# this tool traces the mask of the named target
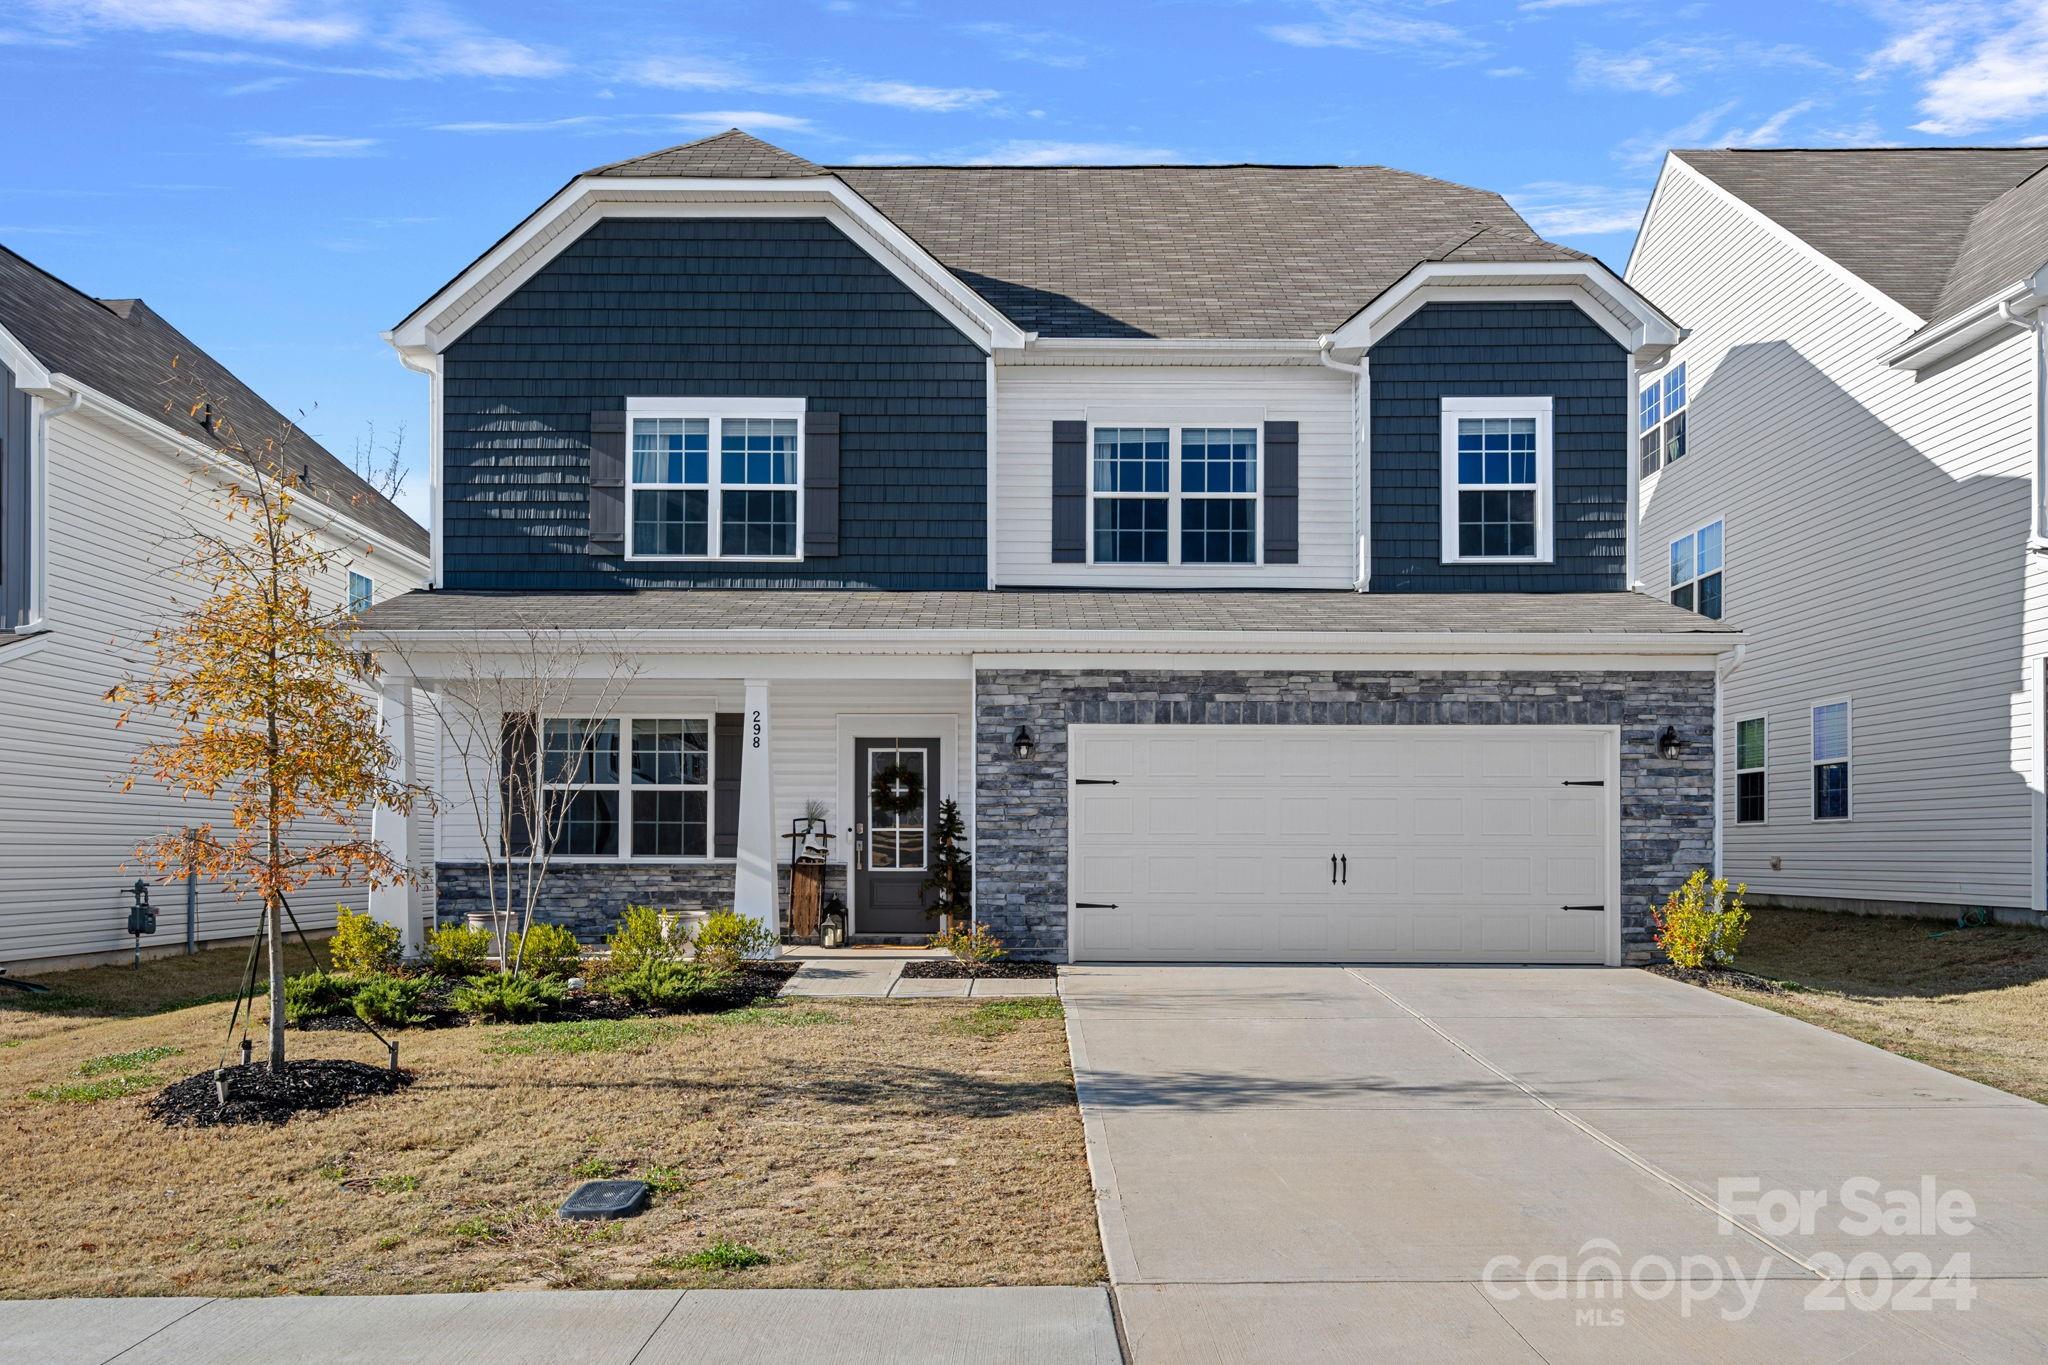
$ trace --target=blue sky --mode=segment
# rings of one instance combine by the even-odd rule
[[[372,423],[385,436],[404,425],[413,464],[424,456],[425,380],[401,369],[378,335],[578,170],[737,125],[820,162],[1376,162],[1499,190],[1545,234],[1622,264],[1663,150],[1672,146],[2048,142],[2048,0],[1778,0],[1774,3],[1640,3],[1636,0],[1205,0],[999,6],[882,0],[798,0],[776,5],[589,0],[570,5],[403,0],[0,0],[0,77],[15,151],[0,187],[0,241],[97,296],[141,295],[345,458]],[[416,475],[403,502],[421,513],[425,479]]]

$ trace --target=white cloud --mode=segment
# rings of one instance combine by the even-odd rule
[[[243,139],[246,144],[277,156],[308,158],[356,157],[370,155],[379,144],[379,138],[308,133],[287,135],[273,134],[251,134]]]
[[[1944,0],[1940,4],[1913,0],[1876,0],[1878,15],[1889,25],[1890,41],[1870,57],[1860,76],[1868,80],[1898,69],[1912,72],[1922,80],[1915,131],[1941,136],[1962,136],[2048,114],[2048,0]]]
[[[987,40],[1006,59],[1038,64],[1059,69],[1072,69],[1084,66],[1094,51],[1089,45],[1072,35],[1048,30],[1032,29],[1006,22],[983,22],[963,26],[960,31],[969,35]]]
[[[1520,66],[1507,66],[1488,69],[1485,74],[1491,78],[1502,79],[1527,77],[1532,74],[1528,68]]]
[[[1671,69],[1667,54],[1652,55],[1646,52],[1618,54],[1583,49],[1577,56],[1574,69],[1574,82],[1584,88],[1609,89],[1663,95],[1677,94],[1684,87],[1677,73]]]
[[[622,74],[624,79],[636,84],[672,89],[713,90],[740,88],[748,83],[746,77],[736,68],[719,61],[693,58],[651,57],[637,60],[628,66]]]
[[[1732,38],[1719,37],[1689,41],[1653,40],[1627,52],[1582,48],[1576,53],[1573,80],[1578,87],[1599,91],[1617,90],[1670,96],[1687,89],[1689,80],[1703,74],[1771,68],[1801,69],[1833,75],[1836,69],[1806,49],[1792,44],[1764,44]]]
[[[1639,186],[1614,187],[1555,181],[1533,182],[1508,195],[1510,202],[1538,233],[1548,237],[1586,236],[1635,230],[1639,224],[1649,191]]]
[[[760,110],[711,110],[670,114],[663,116],[681,125],[711,130],[738,128],[751,133],[770,132],[811,133],[814,129],[812,119]]]
[[[292,0],[33,0],[34,7],[59,26],[120,28],[156,32],[178,31],[228,38],[324,47],[353,41],[364,34],[363,20],[335,5],[303,6]]]
[[[1266,26],[1266,36],[1290,45],[1311,48],[1335,47],[1374,50],[1431,50],[1441,54],[1468,53],[1484,45],[1451,23],[1424,17],[1402,0],[1314,0],[1314,7],[1323,15],[1319,20]]]
[[[1617,0],[1523,0],[1517,7],[1520,11],[1528,13],[1538,13],[1562,9],[1585,8],[1615,3]]]
[[[468,134],[488,134],[556,131],[604,122],[600,116],[584,115],[529,121],[506,121],[474,120],[431,125],[432,131]]]
[[[226,88],[220,93],[230,96],[241,96],[264,93],[291,85],[297,78],[279,75],[259,78]]]
[[[1810,99],[1800,101],[1779,110],[1748,130],[1732,129],[1722,136],[1723,145],[1733,147],[1752,147],[1781,143],[1785,129],[1793,119],[1815,107],[1816,101]]]
[[[621,74],[625,80],[644,85],[670,89],[705,90],[743,90],[760,94],[822,97],[923,112],[956,112],[977,108],[997,99],[999,91],[981,88],[928,86],[893,80],[880,80],[827,71],[796,82],[759,79],[741,69],[722,61],[691,58],[651,57],[632,62]]]
[[[1779,109],[1748,128],[1731,118],[1741,102],[1732,100],[1705,111],[1691,119],[1662,133],[1638,135],[1623,142],[1614,153],[1623,166],[1638,168],[1656,164],[1670,149],[1689,147],[1752,147],[1780,143],[1788,126],[1801,115],[1817,107],[1817,101],[1808,98]]]
[[[1185,159],[1171,149],[1112,142],[1045,141],[1018,139],[1005,142],[981,154],[968,158],[965,164],[999,166],[1112,165],[1174,163]]]

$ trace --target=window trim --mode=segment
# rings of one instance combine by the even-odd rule
[[[1547,565],[1555,563],[1554,534],[1553,399],[1549,396],[1446,397],[1441,399],[1440,444],[1440,560],[1441,564]],[[1535,490],[1536,533],[1535,554],[1528,556],[1467,556],[1458,551],[1458,494],[1464,486],[1458,479],[1457,442],[1459,421],[1474,418],[1534,418],[1536,422],[1536,473]]]
[[[352,613],[358,613],[374,604],[375,584],[373,577],[351,567],[348,572],[347,600],[348,610]],[[362,584],[361,605],[358,605],[358,595],[355,587],[359,580]]]
[[[534,727],[537,796],[544,810],[547,793],[556,790],[608,790],[618,795],[618,852],[609,855],[548,853],[548,864],[615,865],[700,865],[734,861],[717,857],[717,722],[714,710],[679,709],[657,711],[614,712],[606,715],[542,714]],[[636,788],[631,773],[632,728],[635,721],[699,721],[705,725],[707,737],[706,779],[701,788],[706,796],[705,853],[701,855],[638,855],[632,851],[632,796],[635,790],[662,791],[699,791],[697,784],[676,785],[660,784]],[[580,722],[596,723],[615,722],[619,727],[618,777],[614,783],[557,784],[546,781],[545,734],[549,722]]]
[[[1734,760],[1733,770],[1736,780],[1732,795],[1734,799],[1734,823],[1738,825],[1766,825],[1770,823],[1769,767],[1770,726],[1768,712],[1734,717],[1731,749]],[[1741,815],[1741,800],[1740,779],[1747,774],[1757,774],[1762,777],[1763,799],[1763,815],[1755,820],[1744,820]],[[1763,725],[1763,763],[1749,767],[1742,766],[1740,734],[1743,726],[1752,722]]]
[[[1135,417],[1129,419],[1089,418],[1086,429],[1086,519],[1087,565],[1116,569],[1177,569],[1241,571],[1264,566],[1265,420],[1225,418],[1161,421]],[[1095,436],[1099,430],[1164,429],[1168,434],[1167,489],[1163,492],[1097,492],[1095,474]],[[1253,491],[1187,493],[1182,486],[1183,439],[1187,430],[1250,430],[1253,438]],[[1163,561],[1102,560],[1096,557],[1096,506],[1099,499],[1160,500],[1168,503],[1167,526],[1168,558]],[[1253,506],[1253,557],[1247,561],[1185,561],[1182,556],[1182,503],[1187,500],[1245,500]]]
[[[1854,725],[1853,697],[1836,696],[1813,701],[1808,708],[1809,730],[1809,775],[1807,799],[1807,809],[1810,823],[1841,823],[1853,819]],[[1845,709],[1844,738],[1844,753],[1841,758],[1823,760],[1813,757],[1816,714],[1821,708],[1841,704]],[[1812,775],[1821,767],[1840,763],[1844,769],[1844,815],[1822,817],[1817,814]]]
[[[640,398],[627,398],[625,442],[625,560],[644,563],[798,563],[804,560],[807,398],[799,397],[771,398]],[[797,433],[795,479],[790,485],[734,485],[764,491],[790,491],[795,500],[794,553],[790,555],[730,555],[722,553],[722,426],[726,420],[772,419],[795,420]],[[679,488],[685,485],[638,482],[635,477],[634,426],[638,420],[707,420],[708,428],[707,480],[703,487],[707,497],[706,555],[637,554],[634,544],[636,491]]]
[[[1705,530],[1718,524],[1721,528],[1721,565],[1715,572],[1722,576],[1722,611],[1720,616],[1708,618],[1697,609],[1698,593],[1694,594],[1694,606],[1679,608],[1713,620],[1725,620],[1727,613],[1727,581],[1728,547],[1727,522],[1725,515],[1716,514],[1668,542],[1665,563],[1667,578],[1666,602],[1678,606],[1674,599],[1676,590],[1687,584],[1697,585],[1704,576],[1697,572],[1682,584],[1670,578],[1670,550],[1679,543],[1689,538],[1695,539],[1695,569],[1698,563],[1696,538]]]
[[[1637,428],[1632,445],[1632,454],[1637,463],[1639,479],[1653,478],[1676,460],[1666,458],[1664,453],[1669,447],[1670,427],[1676,419],[1683,417],[1687,428],[1687,442],[1686,455],[1690,453],[1689,411],[1692,388],[1686,361],[1678,361],[1637,391]],[[1658,434],[1658,462],[1655,468],[1643,468],[1642,442],[1653,428]],[[1670,379],[1681,373],[1685,374],[1685,401],[1675,409],[1666,407]],[[1645,427],[1642,420],[1644,408],[1643,398],[1654,389],[1658,395],[1659,417],[1655,423]]]

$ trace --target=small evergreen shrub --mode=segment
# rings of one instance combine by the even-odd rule
[[[302,1027],[313,1020],[345,1013],[350,1009],[356,986],[354,979],[335,973],[316,970],[286,979],[284,995],[284,1014],[287,1023],[295,1027]]]
[[[979,925],[954,928],[951,932],[934,935],[932,940],[933,946],[946,950],[959,961],[976,967],[991,964],[1007,956],[1006,948],[994,933]]]
[[[778,938],[758,921],[727,909],[715,912],[709,916],[695,938],[696,960],[727,972],[736,971],[746,959],[763,957],[775,947]]]
[[[400,959],[402,939],[398,926],[384,923],[365,913],[360,913],[338,906],[337,925],[330,944],[330,957],[334,971],[345,974],[362,975],[385,972],[396,966]]]
[[[662,934],[661,911],[655,906],[630,904],[607,940],[611,956],[610,965],[613,972],[628,972],[649,961],[674,961],[681,957],[679,946],[673,944]]]
[[[729,984],[729,972],[701,960],[686,962],[645,959],[632,967],[614,974],[605,982],[608,991],[638,1008],[662,1011],[683,1010]]]
[[[369,1024],[403,1028],[420,1021],[419,1007],[426,993],[427,983],[421,979],[399,977],[386,974],[363,979],[355,987],[352,1004],[356,1016]]]
[[[451,993],[450,1004],[463,1013],[484,1022],[530,1022],[548,1010],[562,1003],[567,995],[561,986],[551,981],[525,976],[496,975],[476,977]]]
[[[482,973],[491,958],[492,931],[480,927],[474,928],[464,925],[451,925],[437,928],[428,937],[425,956],[428,969],[437,975],[450,980],[462,980]]]
[[[1682,969],[1732,966],[1751,918],[1744,903],[1746,884],[1737,884],[1731,893],[1724,878],[1711,878],[1707,869],[1699,868],[1658,908],[1653,908],[1654,942],[1664,950],[1673,965]]]
[[[508,945],[508,954],[523,974],[552,979],[564,979],[575,974],[581,959],[581,949],[571,930],[559,925],[535,922],[522,934],[513,934]]]

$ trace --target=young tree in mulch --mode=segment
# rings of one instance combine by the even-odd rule
[[[942,930],[950,931],[961,926],[971,907],[972,875],[972,853],[965,847],[966,829],[957,802],[950,797],[941,801],[932,835],[931,869],[921,888],[933,898],[929,914],[943,917]]]
[[[228,803],[227,824],[209,821],[144,840],[135,852],[167,882],[194,873],[262,902],[268,949],[270,1071],[285,1066],[283,913],[289,894],[318,880],[377,886],[402,881],[407,871],[363,831],[369,809],[431,802],[426,788],[391,779],[392,751],[383,734],[344,600],[323,601],[322,580],[346,558],[341,550],[324,549],[293,515],[299,501],[295,427],[245,442],[223,422],[212,429],[221,455],[238,469],[221,496],[222,527],[193,529],[180,571],[203,595],[147,637],[148,673],[108,690],[122,726],[147,713],[168,725],[169,737],[143,743],[122,790],[144,777],[190,797]]]

